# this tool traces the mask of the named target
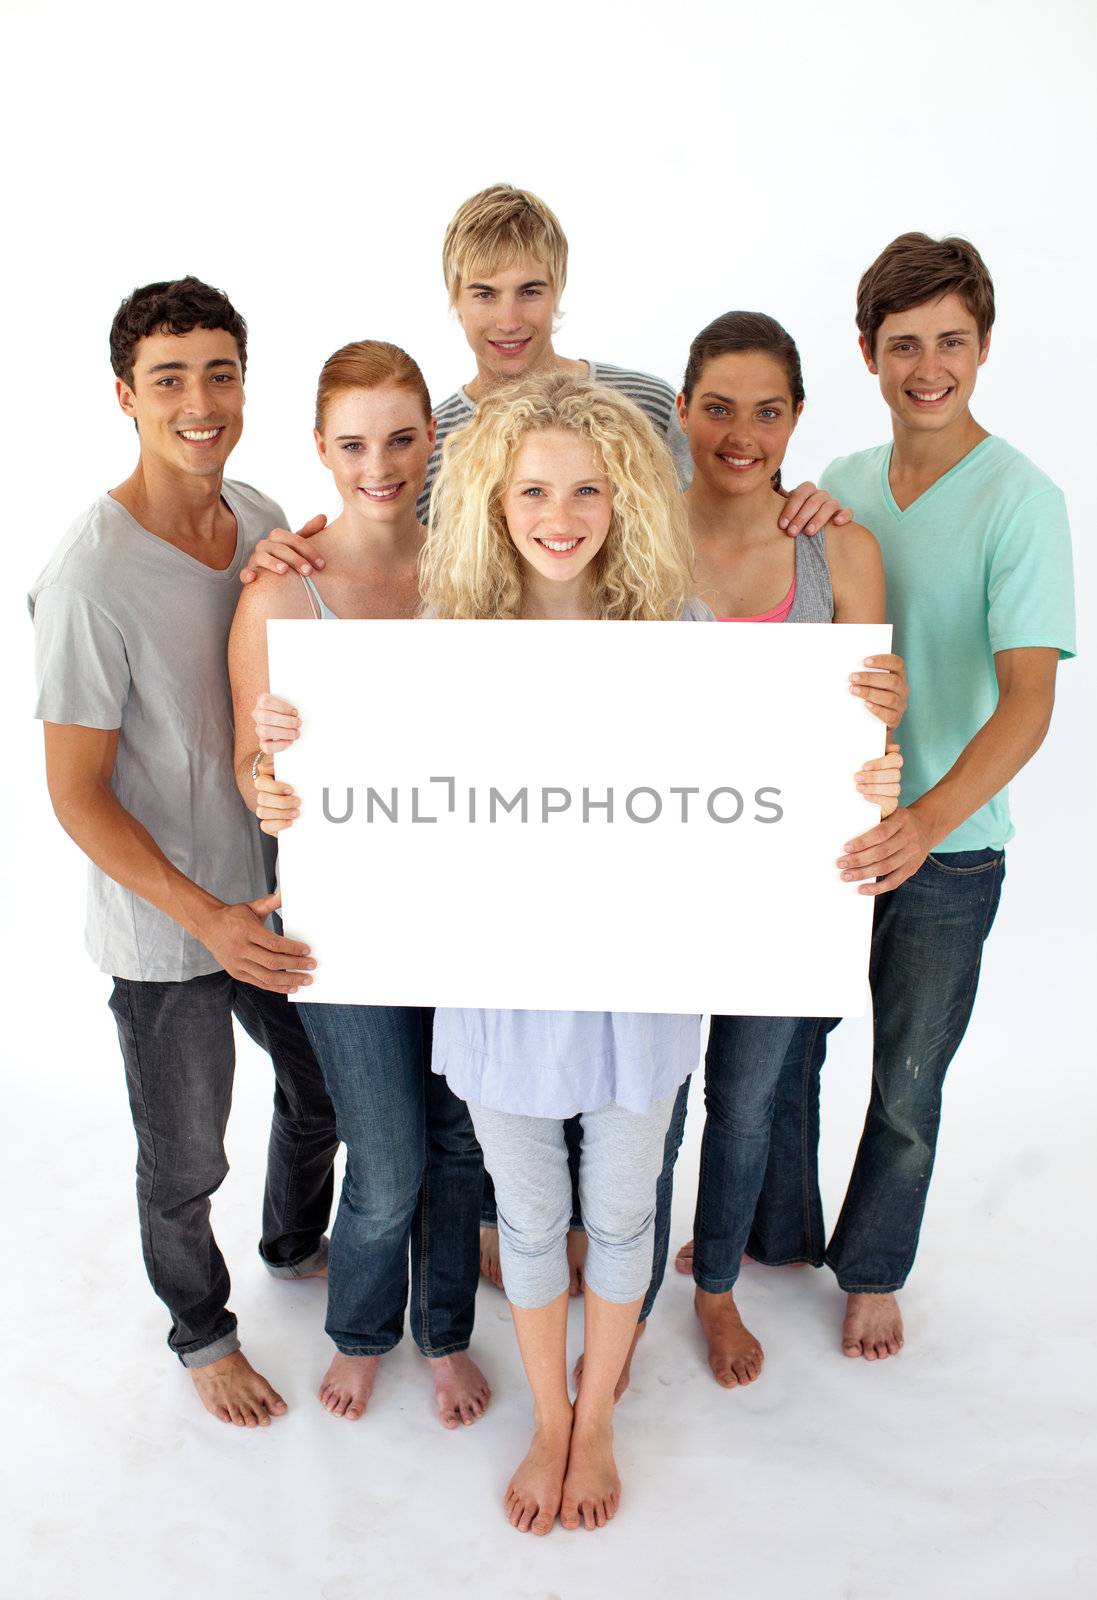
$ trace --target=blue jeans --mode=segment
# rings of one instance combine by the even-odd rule
[[[690,1081],[687,1077],[677,1092],[664,1144],[663,1163],[656,1189],[655,1232],[652,1276],[638,1320],[644,1322],[650,1315],[663,1280],[669,1248],[674,1168],[684,1133]],[[582,1141],[581,1117],[565,1120],[564,1131],[573,1194],[571,1228],[582,1228],[579,1195],[579,1157]],[[497,1226],[494,1189],[489,1175],[485,1173],[485,1203],[481,1221],[484,1226]]]
[[[412,1283],[410,1322],[413,1339],[425,1355],[438,1358],[467,1348],[473,1326],[479,1267],[478,1225],[482,1182],[481,1156],[466,1107],[430,1069],[432,1011],[413,1008],[304,1004],[297,1007],[322,1069],[347,1153],[344,1180],[330,1247],[327,1332],[339,1350],[348,1355],[380,1355],[393,1348],[401,1339],[409,1293],[409,1241]]]
[[[787,1053],[777,1091],[766,1176],[746,1249],[753,1258],[771,1266],[796,1261],[830,1265],[845,1292],[894,1292],[903,1287],[914,1260],[936,1152],[944,1077],[966,1031],[974,1002],[984,943],[996,915],[1005,869],[1003,850],[932,853],[916,874],[876,902],[870,971],[875,1026],[871,1093],[866,1119],[842,1210],[826,1251],[818,1181],[819,1084],[827,1037],[838,1019],[801,1021]]]
[[[224,1138],[230,1109],[235,1065],[233,1015],[271,1058],[276,1081],[269,1145],[260,1255],[273,1276],[296,1277],[323,1266],[327,1245],[324,1235],[333,1195],[332,1165],[338,1146],[334,1116],[320,1071],[295,1007],[285,997],[238,981],[222,971],[175,983],[116,978],[110,1002],[118,1030],[138,1147],[137,1192],[143,1252],[150,1283],[173,1317],[168,1344],[186,1367],[204,1366],[239,1349],[236,1318],[227,1307],[230,1275],[210,1227],[210,1199],[228,1172]]]
[[[694,1279],[700,1288],[716,1295],[734,1288],[766,1170],[774,1105],[786,1053],[801,1022],[795,1017],[712,1016],[705,1065],[706,1121],[702,1140],[694,1232]]]

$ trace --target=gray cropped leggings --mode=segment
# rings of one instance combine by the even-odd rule
[[[592,1290],[607,1301],[625,1305],[644,1296],[652,1273],[656,1185],[663,1163],[665,1138],[676,1097],[672,1095],[639,1114],[612,1104],[581,1116],[583,1138],[579,1174],[581,1209],[590,1246],[583,1275]],[[469,1103],[473,1125],[496,1189],[501,1267],[508,1300],[528,1310],[547,1305],[567,1289],[569,1280],[566,1246],[572,1207],[572,1189],[562,1120],[497,1111]]]

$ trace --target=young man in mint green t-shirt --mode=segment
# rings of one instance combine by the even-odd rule
[[[842,1350],[874,1360],[898,1353],[904,1338],[896,1295],[913,1264],[935,1153],[943,1078],[971,1017],[983,946],[998,904],[1010,823],[1007,785],[1039,748],[1049,727],[1058,660],[1075,652],[1070,534],[1063,495],[1053,482],[1020,452],[976,423],[969,406],[979,368],[988,356],[994,312],[993,285],[978,252],[967,241],[908,233],[894,240],[861,278],[857,303],[860,348],[892,413],[893,442],[832,463],[821,483],[875,535],[883,551],[895,650],[906,659],[911,701],[901,731],[905,763],[901,806],[889,819],[848,845],[838,864],[844,877],[877,898],[870,971],[875,1023],[873,1078],[868,1114],[842,1210],[825,1252],[815,1156],[818,1134],[818,1077],[833,1019],[804,1022],[788,1055],[779,1092],[767,1176],[747,1251],[769,1265],[798,1260],[831,1265],[848,1297]]]

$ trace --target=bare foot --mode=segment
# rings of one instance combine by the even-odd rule
[[[371,1397],[381,1356],[374,1355],[366,1356],[347,1355],[337,1351],[320,1383],[319,1396],[321,1402],[330,1413],[354,1421],[360,1419],[366,1410]]]
[[[695,1292],[695,1309],[707,1342],[709,1365],[717,1382],[722,1386],[731,1388],[751,1383],[761,1374],[764,1357],[760,1344],[743,1324],[731,1293],[716,1295],[697,1288]]]
[[[583,1293],[583,1274],[589,1243],[586,1231],[569,1229],[567,1236],[567,1257],[570,1275],[569,1288],[569,1296],[576,1297]]]
[[[560,1511],[562,1527],[576,1529],[582,1522],[588,1530],[603,1527],[615,1514],[619,1506],[621,1487],[612,1449],[612,1423],[608,1420],[603,1424],[576,1423],[573,1429]]]
[[[253,1369],[240,1350],[203,1366],[188,1369],[202,1403],[218,1420],[242,1427],[268,1427],[273,1417],[282,1415],[287,1409],[286,1403],[264,1378]]]
[[[490,1388],[485,1377],[468,1355],[462,1352],[445,1357],[430,1358],[428,1363],[433,1377],[440,1420],[446,1429],[455,1429],[461,1424],[470,1425],[479,1419],[485,1411],[491,1395]]]
[[[504,1507],[509,1521],[517,1530],[542,1536],[551,1531],[561,1504],[564,1476],[567,1469],[572,1421],[570,1407],[567,1416],[554,1425],[536,1428],[528,1453],[513,1475],[504,1497]]]
[[[614,1397],[616,1403],[629,1387],[632,1361],[639,1341],[646,1328],[646,1322],[638,1322],[621,1374],[615,1387]],[[573,1373],[573,1380],[577,1393],[580,1386],[584,1362],[584,1357],[581,1353],[576,1363]]]
[[[849,1293],[842,1335],[842,1353],[850,1358],[863,1357],[871,1362],[899,1354],[904,1344],[903,1323],[896,1296],[892,1293]]]
[[[480,1231],[480,1275],[500,1290],[504,1289],[500,1263],[498,1228],[481,1226]]]
[[[684,1275],[692,1275],[693,1267],[694,1243],[692,1238],[679,1248],[675,1258],[675,1270]]]

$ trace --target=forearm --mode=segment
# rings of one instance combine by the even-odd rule
[[[253,814],[257,812],[258,796],[253,777],[256,757],[260,754],[257,746],[251,750],[237,748],[235,771],[235,776],[238,789],[245,804]],[[264,770],[269,768],[271,762],[267,761],[264,765]]]
[[[54,812],[65,831],[102,872],[160,910],[196,938],[201,938],[201,929],[210,912],[221,907],[223,903],[191,881],[168,860],[146,829],[120,805],[111,790],[96,786],[76,795],[54,796]]]
[[[1051,707],[1046,698],[1036,694],[1012,695],[1000,702],[998,708],[965,748],[953,766],[937,784],[911,806],[927,836],[931,850],[1006,786],[1037,752],[1045,737],[1050,723]]]

